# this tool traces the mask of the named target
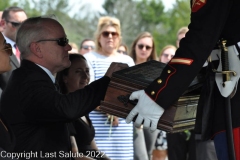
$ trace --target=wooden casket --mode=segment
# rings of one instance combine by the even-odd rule
[[[113,74],[105,96],[104,101],[101,102],[100,108],[103,112],[123,118],[126,118],[128,114],[133,108],[137,102],[129,100],[129,97],[132,92],[146,88],[149,84],[159,76],[166,64],[156,61],[149,61],[144,63],[131,67],[115,72]],[[173,133],[182,131],[188,129],[193,129],[195,124],[196,113],[199,96],[199,89],[201,85],[199,78],[200,77],[196,77],[191,84],[186,92],[181,96],[177,102],[172,105],[169,109],[165,110],[158,123],[158,129]]]

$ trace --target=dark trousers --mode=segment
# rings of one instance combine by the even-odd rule
[[[219,160],[227,160],[229,159],[228,154],[227,141],[226,136],[226,132],[220,132],[222,133],[218,133],[214,138],[214,142],[215,146],[218,159]]]
[[[186,140],[186,136],[184,132],[174,133],[167,133],[168,152],[168,159],[171,160],[196,160],[196,146],[195,135],[192,130],[191,133],[191,135],[189,140]]]
[[[217,155],[218,159],[219,160],[228,160],[229,158],[228,154],[227,139],[226,132],[224,131],[219,133],[214,136],[214,142]],[[234,128],[233,131],[233,135],[234,145],[236,160],[240,160],[240,132],[240,128]]]
[[[159,130],[152,132],[148,129],[146,129],[134,128],[134,133],[135,131],[134,138],[134,160],[151,160],[152,152],[154,148],[157,136],[159,132]]]
[[[218,160],[216,153],[214,144],[213,140],[201,141],[203,140],[196,140],[196,156],[197,160]]]

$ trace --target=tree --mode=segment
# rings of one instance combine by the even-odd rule
[[[141,32],[146,31],[150,32],[154,37],[156,44],[157,53],[166,45],[171,44],[175,45],[177,31],[180,27],[188,25],[190,21],[190,5],[189,0],[176,0],[176,1],[172,9],[166,11],[164,6],[161,0],[104,0],[103,9],[105,9],[105,13],[96,13],[89,9],[91,7],[82,5],[82,0],[76,0],[70,4],[68,3],[71,1],[61,0],[26,0],[22,1],[12,0],[0,0],[0,10],[10,6],[18,6],[24,9],[29,17],[54,14],[63,26],[70,41],[78,44],[85,38],[93,38],[95,32],[97,27],[97,23],[100,16],[106,16],[106,15],[118,18],[121,23],[123,43],[124,42],[130,47],[133,41]],[[74,15],[70,16],[69,14],[73,7],[77,3],[81,6]]]
[[[2,11],[6,8],[11,5],[10,1],[2,0],[0,0],[0,11]]]
[[[159,53],[161,49],[165,46],[169,44],[175,45],[176,43],[176,36],[178,29],[189,24],[190,20],[190,5],[189,0],[179,0],[175,2],[172,9],[165,11],[165,9],[161,1],[159,0],[143,0],[138,6],[139,11],[147,29],[152,33],[155,40],[156,44],[157,53]]]
[[[70,17],[69,13],[71,9],[72,9],[74,4],[69,4],[69,1],[63,0],[26,0],[22,1],[10,0],[0,0],[1,1],[1,5],[4,9],[10,6],[18,6],[24,9],[28,17],[43,16],[47,16],[55,18],[62,24],[68,37],[70,41],[79,44],[81,40],[87,37],[92,37],[93,33],[93,29],[91,32],[88,26],[93,22],[89,21],[88,14],[84,17],[79,17],[76,15],[72,17]],[[78,10],[84,10],[86,6],[83,6],[83,7]],[[81,0],[77,2],[81,4]]]
[[[165,30],[164,27],[165,23],[168,19],[167,13],[164,11],[165,9],[163,5],[162,1],[156,0],[144,0],[140,3],[138,3],[138,9],[142,18],[142,26],[141,31],[149,31],[153,36],[155,41],[157,53],[158,51],[159,53],[160,47],[162,43],[158,41],[159,37],[160,37],[165,34]]]
[[[190,18],[190,11],[189,0],[179,0],[174,4],[172,9],[165,11],[165,8],[161,0],[126,0],[122,1],[118,0],[119,1],[113,0],[106,0],[103,7],[106,11],[106,15],[112,16],[117,18],[120,20],[122,27],[122,34],[124,42],[129,46],[137,36],[139,33],[146,31],[151,32],[155,40],[157,52],[158,54],[162,48],[167,45],[171,44],[175,45],[176,39],[176,34],[178,29],[189,24]]]
[[[190,9],[191,9],[189,0],[179,0],[174,4],[172,9],[168,11],[168,21],[166,21],[165,26],[166,31],[167,35],[167,36],[164,37],[164,40],[166,40],[171,44],[176,44],[176,36],[177,32],[181,27],[186,26],[190,23],[190,13],[191,13]]]

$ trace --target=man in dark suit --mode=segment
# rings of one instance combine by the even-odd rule
[[[3,92],[1,102],[2,112],[5,116],[10,124],[16,136],[17,143],[14,152],[20,153],[33,153],[30,158],[45,158],[68,159],[71,149],[69,135],[69,127],[68,123],[88,113],[100,105],[100,101],[104,98],[110,79],[112,72],[127,67],[126,64],[113,63],[108,70],[104,77],[94,82],[82,89],[76,91],[67,95],[60,94],[54,85],[55,79],[53,75],[59,71],[70,66],[68,52],[71,48],[64,30],[61,24],[55,20],[50,18],[32,17],[23,22],[18,31],[16,42],[22,54],[22,59],[21,66],[17,69],[13,71],[6,88]],[[26,158],[23,154],[22,159]]]
[[[7,43],[8,43],[12,46],[13,54],[10,58],[10,61],[12,68],[11,70],[5,73],[0,75],[0,96],[1,94],[1,90],[3,90],[5,88],[9,78],[13,70],[14,70],[20,66],[20,52],[17,51],[16,46],[16,36],[17,30],[20,25],[23,21],[27,19],[27,16],[24,10],[18,7],[9,7],[4,10],[2,15],[2,19],[0,22],[2,29],[3,29],[2,32]]]

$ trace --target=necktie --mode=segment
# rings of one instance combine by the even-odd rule
[[[55,88],[55,90],[61,93],[60,90],[60,88],[58,83],[57,80],[54,84]]]
[[[14,45],[16,50],[15,54],[17,59],[19,62],[20,64],[20,52],[16,44]]]

